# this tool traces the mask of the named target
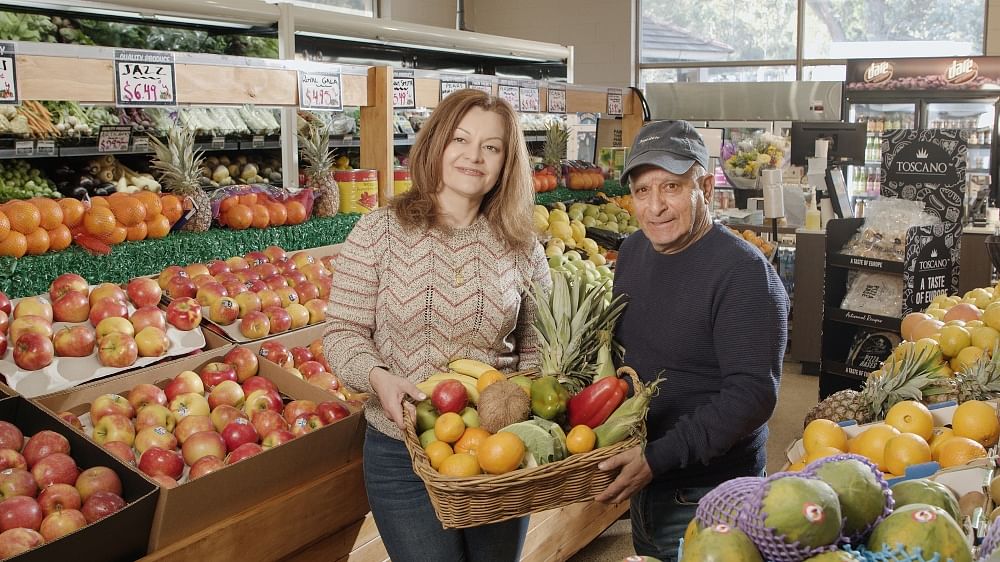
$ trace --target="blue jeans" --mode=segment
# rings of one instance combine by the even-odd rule
[[[664,562],[676,562],[679,543],[690,521],[694,518],[699,500],[714,488],[712,487],[669,488],[652,483],[632,496],[630,510],[632,529],[633,545],[638,555],[654,557]]]
[[[464,529],[444,529],[434,511],[424,484],[413,470],[410,458],[404,444],[368,427],[364,447],[364,475],[369,504],[382,540],[391,559],[395,562],[417,561],[422,562],[473,562],[483,562],[519,561],[528,526],[528,516],[499,523]]]

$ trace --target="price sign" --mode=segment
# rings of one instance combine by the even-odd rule
[[[498,87],[498,97],[510,103],[513,108],[518,109],[520,106],[520,87],[516,85],[500,84]]]
[[[396,71],[393,80],[393,107],[399,109],[416,108],[415,81],[412,72]]]
[[[172,106],[177,104],[174,68],[174,57],[172,53],[125,50],[115,50],[115,75],[116,105],[140,107],[149,106]]]
[[[607,95],[607,115],[618,116],[623,115],[623,99],[622,90],[619,88],[609,88]]]
[[[133,137],[132,148],[132,152],[150,152],[149,137],[145,135],[141,135]]]
[[[338,72],[314,73],[299,72],[299,79],[300,107],[311,110],[340,111],[343,109],[342,96],[343,95],[341,74],[338,69]]]
[[[51,140],[40,140],[36,142],[35,149],[35,154],[41,156],[54,156],[56,152],[55,145],[55,141]]]
[[[491,81],[486,79],[471,79],[468,84],[468,88],[478,90],[491,95],[493,94],[493,90]]]
[[[20,101],[16,77],[15,46],[14,42],[0,42],[0,104],[19,104]]]
[[[129,150],[132,133],[132,128],[129,126],[101,126],[99,130],[98,139],[98,151],[102,153],[119,152],[126,152]]]
[[[212,139],[211,145],[213,149],[223,149],[225,146],[225,136],[213,136]]]
[[[252,137],[252,148],[262,148],[264,145],[265,137],[261,135],[256,135]]]
[[[32,156],[34,153],[34,141],[15,141],[15,155],[20,156]]]
[[[547,111],[550,113],[566,113],[566,91],[562,89],[553,89],[550,87],[547,98]]]
[[[467,88],[467,84],[464,79],[448,78],[442,78],[440,82],[440,100],[445,99],[450,94],[456,91]]]
[[[540,111],[540,101],[539,90],[537,86],[523,86],[519,88],[519,110],[522,112],[536,112]]]

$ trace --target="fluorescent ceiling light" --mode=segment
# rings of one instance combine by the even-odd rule
[[[295,32],[299,36],[335,40],[348,42],[372,44],[389,46],[460,54],[491,58],[498,58],[528,62],[549,62],[548,59],[520,56],[513,53],[476,51],[467,49],[461,49],[456,46],[446,47],[428,44],[405,43],[391,40],[380,36],[375,38],[357,37],[311,32]]]
[[[93,7],[87,7],[83,8],[71,5],[53,4],[29,1],[11,0],[5,0],[0,3],[0,8],[5,7],[19,7],[41,10],[83,13],[113,17],[128,18],[141,18],[142,14],[138,12],[113,9],[108,9]]]
[[[212,27],[220,27],[245,30],[253,29],[251,25],[234,23],[223,21],[209,20],[194,18],[155,14],[152,19],[169,23],[173,23]]]

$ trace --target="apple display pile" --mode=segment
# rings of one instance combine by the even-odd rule
[[[330,367],[323,353],[322,339],[316,339],[307,346],[298,346],[290,348],[278,341],[269,341],[262,344],[258,352],[260,356],[278,365],[294,375],[305,380],[311,384],[332,393],[342,400],[349,401],[363,398],[353,393],[343,385]]]
[[[40,431],[26,440],[21,430],[10,422],[0,420],[0,558],[12,557],[45,543],[56,539],[99,520],[125,507],[121,479],[111,467],[95,466],[82,470],[71,455],[69,442],[65,436],[50,430]]]
[[[164,487],[171,488],[178,485],[187,468],[186,481],[194,480],[348,416],[351,411],[337,400],[318,403],[310,400],[293,400],[285,404],[276,385],[270,380],[258,375],[258,358],[250,349],[236,346],[219,361],[207,363],[197,372],[184,370],[168,382],[164,388],[148,383],[137,384],[124,396],[116,394],[101,395],[90,404],[89,421],[93,440],[127,463],[135,464],[144,473]],[[61,412],[59,416],[83,432],[83,421],[70,412]]]
[[[243,257],[234,257],[205,264],[195,263],[183,267],[174,265],[163,270],[156,281],[171,300],[171,305],[179,301],[183,304],[175,305],[191,314],[194,307],[211,322],[224,327],[231,336],[241,335],[241,341],[254,340],[325,321],[327,299],[332,285],[333,256],[326,256],[318,260],[306,252],[298,252],[290,256],[280,247],[272,246],[261,252],[252,252]]]

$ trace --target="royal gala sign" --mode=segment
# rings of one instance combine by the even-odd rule
[[[888,59],[861,59],[848,61],[846,87],[850,91],[886,90],[995,90],[1000,83],[1000,57],[943,57],[939,58]]]
[[[919,130],[900,129],[884,132],[882,143],[882,177],[881,192],[883,196],[924,202],[927,211],[937,216],[944,222],[957,222],[961,220],[967,180],[966,175],[967,149],[966,141],[959,130],[945,129]]]

